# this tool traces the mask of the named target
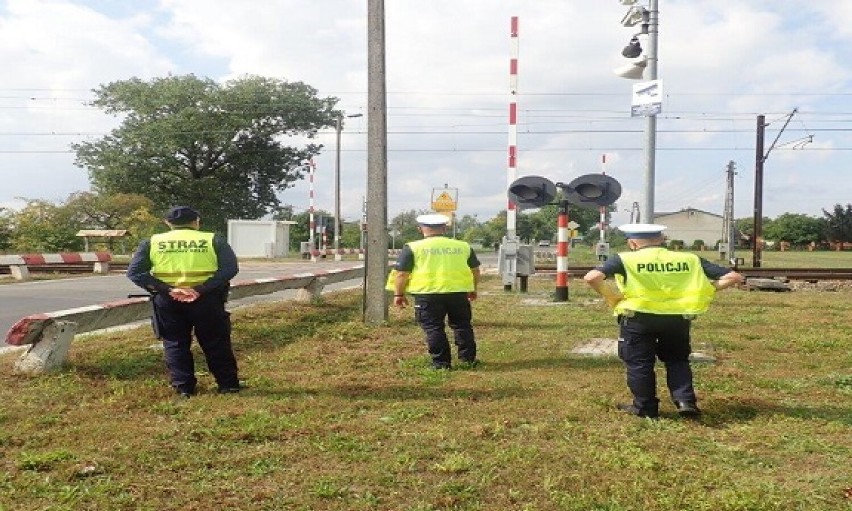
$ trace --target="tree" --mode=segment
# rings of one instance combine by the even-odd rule
[[[0,207],[0,251],[4,251],[8,249],[12,246],[14,231],[15,214],[14,211],[8,208]]]
[[[848,204],[844,207],[837,203],[831,213],[823,209],[826,223],[826,236],[829,240],[841,243],[852,241],[852,204]]]
[[[736,231],[746,236],[751,240],[754,233],[754,221],[753,217],[745,217],[734,220],[734,226]],[[764,239],[766,238],[766,230],[768,229],[771,231],[772,220],[767,217],[763,217],[761,222],[762,226],[761,232]]]
[[[133,247],[141,240],[149,237],[156,232],[161,232],[167,229],[162,219],[153,213],[154,207],[153,201],[141,195],[128,194],[103,195],[90,192],[78,192],[70,195],[64,206],[69,209],[69,213],[86,229],[113,230],[128,230],[128,236],[122,241],[128,246]]]
[[[765,239],[785,241],[795,245],[805,245],[812,242],[819,243],[825,239],[826,221],[823,219],[809,216],[804,214],[784,213],[770,222],[763,231]]]
[[[53,253],[65,251],[80,251],[83,247],[83,240],[75,235],[83,227],[70,208],[42,200],[28,200],[24,208],[14,216],[15,229],[11,245],[12,249],[21,252],[40,252]]]
[[[300,250],[300,243],[309,241],[310,237],[310,212],[306,211],[296,214],[292,214],[292,206],[283,206],[273,218],[277,220],[290,220],[296,222],[294,225],[290,225],[290,249],[296,251]],[[314,215],[315,229],[320,226],[320,218],[329,218],[333,215],[323,210],[315,210]],[[321,234],[315,232],[314,237],[316,246],[313,248],[319,248],[320,242]]]
[[[478,228],[479,224],[478,219],[475,215],[464,215],[461,217],[455,219],[455,225],[454,229],[458,238],[468,240],[467,235],[470,232]]]
[[[397,248],[401,248],[403,244],[423,238],[418,229],[418,224],[416,220],[417,216],[424,214],[428,214],[433,212],[426,210],[409,210],[400,213],[391,220],[388,228],[396,232],[396,234],[391,241]]]
[[[278,194],[303,176],[304,162],[319,153],[322,145],[312,144],[296,147],[295,137],[313,138],[319,129],[332,126],[341,113],[333,109],[338,98],[319,98],[315,89],[303,83],[251,76],[219,84],[209,79],[188,75],[152,79],[149,83],[136,78],[107,84],[94,91],[97,99],[92,104],[110,114],[124,116],[121,125],[98,141],[75,144],[76,165],[87,169],[94,189],[103,194],[136,193],[150,198],[161,212],[174,205],[189,205],[199,210],[208,228],[224,233],[227,218],[259,218],[279,207]],[[287,137],[294,146],[285,145]]]
[[[341,248],[353,249],[357,248],[361,248],[361,228],[360,221],[354,222],[344,222],[341,231],[341,239],[340,244]]]
[[[536,210],[525,212],[518,216],[518,223],[517,227],[518,237],[525,241],[555,238],[558,227],[559,206],[555,204],[549,204]],[[587,233],[599,222],[600,214],[598,208],[583,208],[569,204],[568,213],[569,222],[575,222],[579,225],[578,232]]]

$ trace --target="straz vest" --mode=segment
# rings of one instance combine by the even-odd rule
[[[472,249],[466,242],[440,236],[434,236],[413,242],[408,244],[413,254],[414,263],[406,291],[412,294],[467,292],[474,292],[474,283],[472,271],[467,263]]]
[[[175,229],[165,233],[153,235],[151,239],[149,256],[152,263],[151,275],[172,286],[179,287],[191,287],[202,283],[209,279],[218,268],[218,259],[213,246],[213,233],[200,231],[192,229]]]
[[[615,274],[616,283],[624,298],[614,309],[616,315],[625,314],[629,315],[630,311],[666,315],[697,315],[706,312],[715,295],[715,288],[704,273],[698,256],[688,253],[675,252],[659,247],[651,247],[632,252],[619,254],[625,269],[625,275]]]

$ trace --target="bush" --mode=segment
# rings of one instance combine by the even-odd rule
[[[685,244],[683,240],[670,240],[668,243],[670,248],[673,250],[679,250],[684,248]]]
[[[697,240],[694,240],[691,247],[694,250],[704,251],[705,244],[703,240],[695,239]]]

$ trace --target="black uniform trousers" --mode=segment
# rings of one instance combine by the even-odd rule
[[[231,388],[239,386],[237,362],[232,349],[230,315],[225,309],[224,297],[218,293],[209,293],[201,296],[193,302],[186,303],[178,302],[163,294],[156,295],[154,299],[156,310],[156,319],[163,344],[166,364],[170,374],[171,385],[181,391],[194,392],[197,383],[191,346],[193,331],[204,354],[209,369],[220,388]]]
[[[477,348],[471,323],[472,315],[471,305],[466,292],[414,295],[414,305],[415,319],[425,333],[428,350],[432,360],[432,365],[437,368],[451,368],[451,350],[445,328],[445,318],[453,332],[454,342],[458,350],[458,358],[464,362],[472,362],[476,360],[476,352]]]
[[[637,312],[633,317],[619,316],[621,340],[618,345],[618,355],[625,365],[627,384],[634,397],[633,404],[641,412],[649,416],[658,415],[659,403],[656,393],[655,359],[658,358],[665,365],[667,386],[673,401],[696,402],[692,372],[689,361],[690,349],[690,320],[680,315],[660,315]]]

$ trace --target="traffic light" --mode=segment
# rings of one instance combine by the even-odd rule
[[[508,192],[508,199],[520,209],[529,208],[538,208],[548,204],[556,197],[556,186],[553,182],[546,178],[538,176],[524,176],[511,183]]]

